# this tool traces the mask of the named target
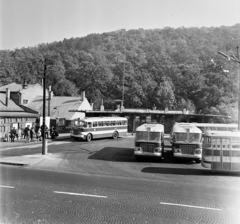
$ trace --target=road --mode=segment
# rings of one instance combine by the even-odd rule
[[[240,185],[239,174],[219,173],[213,173],[192,162],[181,161],[174,164],[168,156],[162,162],[151,160],[136,161],[133,155],[133,138],[115,140],[107,139],[93,141],[89,143],[68,141],[57,142],[49,146],[49,156],[40,162],[27,168],[7,166],[1,165],[1,223],[172,223],[239,223],[240,217]],[[39,152],[39,147],[17,149],[18,154]],[[1,155],[13,155],[13,150],[6,150]]]

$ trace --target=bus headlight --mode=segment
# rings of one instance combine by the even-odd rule
[[[202,150],[200,149],[196,149],[194,153],[195,154],[201,154],[202,152]]]
[[[161,147],[158,147],[154,149],[154,152],[158,153],[156,152],[161,152],[162,151]]]
[[[135,150],[136,151],[140,151],[142,149],[140,147],[136,147]]]
[[[174,148],[174,153],[181,153],[181,152],[180,148]]]

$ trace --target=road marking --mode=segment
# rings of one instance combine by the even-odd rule
[[[160,202],[160,204],[167,205],[181,206],[186,207],[197,208],[201,209],[205,209],[214,210],[220,211],[223,209],[212,208],[208,207],[194,206],[190,205],[178,204],[170,203]]]
[[[54,193],[65,194],[74,195],[83,196],[94,197],[107,198],[107,196],[96,195],[84,194],[75,193],[67,192],[54,191]]]
[[[12,186],[8,186],[0,185],[1,188],[16,188]]]

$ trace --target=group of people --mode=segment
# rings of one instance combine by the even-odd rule
[[[42,139],[43,134],[44,130],[43,125],[39,128],[39,127],[35,129],[36,128],[32,127],[30,129],[30,125],[29,125],[23,129],[20,128],[16,129],[13,127],[10,132],[10,141],[13,142],[14,142],[15,139],[19,140],[24,139],[26,140],[26,143],[37,141],[41,141]],[[56,136],[58,136],[58,133],[53,126],[50,129],[50,135],[53,140]],[[49,131],[47,126],[45,124],[45,138],[49,138]]]

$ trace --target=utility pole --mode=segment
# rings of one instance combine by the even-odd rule
[[[237,45],[237,57],[233,55],[230,56],[220,51],[218,51],[219,54],[227,58],[228,58],[228,60],[235,62],[239,64],[238,73],[238,130],[240,130],[240,60],[239,49]]]
[[[42,126],[43,124],[42,133],[42,155],[46,155],[47,154],[46,139],[46,133],[45,126],[46,122],[45,121],[46,117],[45,113],[46,103],[46,89],[45,91],[46,85],[46,73],[47,67],[46,62],[46,58],[44,58],[44,66],[43,83],[43,122]]]

